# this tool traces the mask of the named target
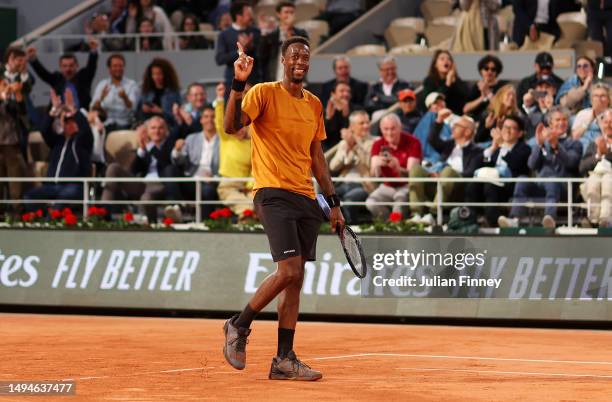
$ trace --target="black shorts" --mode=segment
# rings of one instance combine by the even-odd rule
[[[317,201],[303,195],[277,188],[262,188],[257,190],[254,200],[254,207],[268,238],[273,260],[277,262],[293,256],[301,256],[312,262],[316,259],[316,243],[320,226],[323,221],[323,215]]]

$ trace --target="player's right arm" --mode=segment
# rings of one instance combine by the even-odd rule
[[[242,85],[242,90],[236,89],[241,86],[232,84],[227,106],[225,111],[224,124],[225,132],[229,134],[235,134],[243,127],[251,123],[249,116],[243,111],[241,106],[244,93],[244,85]],[[234,83],[246,83],[247,80],[253,69],[254,59],[246,54],[241,44],[237,42],[239,58],[234,63]]]

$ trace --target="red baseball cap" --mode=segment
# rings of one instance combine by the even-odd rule
[[[405,100],[410,98],[411,99],[416,100],[416,96],[415,92],[411,89],[404,89],[398,92],[398,100],[401,101],[405,101]]]

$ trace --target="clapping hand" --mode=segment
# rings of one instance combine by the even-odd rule
[[[438,111],[436,121],[437,123],[441,123],[443,122],[452,115],[452,111],[450,109],[446,108],[445,108]]]
[[[178,139],[175,143],[175,150],[177,151],[181,151],[185,144],[185,140],[183,139]]]
[[[502,145],[503,141],[503,140],[500,128],[495,127],[490,130],[490,134],[492,139],[492,145],[493,149],[497,149],[498,148]]]
[[[146,126],[147,125],[143,124],[139,126],[138,126],[136,130],[137,136],[138,136],[139,146],[142,150],[146,150],[146,146],[148,142],[148,138]]]
[[[224,99],[225,93],[225,86],[223,82],[219,82],[217,85],[215,90],[216,94],[216,98],[217,100],[221,100]]]
[[[543,123],[539,123],[536,128],[535,134],[536,142],[539,147],[543,146],[545,141],[548,139],[550,130],[549,128],[545,127]]]

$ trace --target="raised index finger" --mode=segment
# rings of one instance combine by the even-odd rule
[[[239,42],[237,42],[238,52],[239,57],[243,56],[245,53],[244,49],[241,43]]]

